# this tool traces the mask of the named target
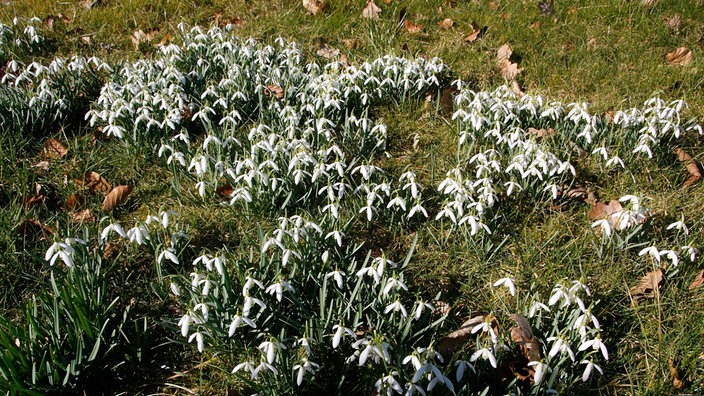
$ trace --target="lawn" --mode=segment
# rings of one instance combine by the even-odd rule
[[[702,175],[704,107],[704,5],[699,1],[574,1],[569,4],[526,1],[212,1],[158,0],[52,2],[13,0],[0,4],[0,207],[0,391],[12,394],[82,393],[91,394],[528,394],[601,395],[698,394],[704,392],[704,270],[699,253],[704,243]]]

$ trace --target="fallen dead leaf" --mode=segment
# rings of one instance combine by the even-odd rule
[[[641,3],[643,6],[649,8],[653,6],[657,3],[658,0],[642,0]]]
[[[451,115],[453,112],[454,103],[453,98],[457,91],[456,87],[454,86],[447,87],[443,89],[442,94],[440,100],[440,111],[442,115],[447,116]]]
[[[589,213],[589,219],[592,221],[602,220],[605,219],[609,219],[615,214],[621,212],[623,208],[619,201],[615,200],[611,200],[608,204],[601,202],[597,202],[591,209]]]
[[[151,29],[146,32],[140,29],[134,31],[131,37],[131,39],[134,45],[136,50],[140,50],[139,49],[140,44],[144,42],[146,43],[150,42],[157,36],[161,29],[155,28],[156,29]]]
[[[81,0],[80,4],[81,4],[82,7],[86,9],[90,9],[100,4],[101,2],[101,0]]]
[[[444,360],[448,361],[455,353],[461,349],[472,335],[471,331],[473,327],[480,324],[486,320],[486,315],[478,315],[464,322],[459,329],[454,331],[441,339],[436,346],[436,351],[441,354]],[[495,317],[491,316],[491,327],[498,331],[498,323]]]
[[[112,189],[111,184],[106,180],[98,173],[93,171],[90,171],[85,173],[82,179],[76,179],[75,182],[77,186],[99,192],[105,195],[109,193]]]
[[[404,23],[404,27],[407,32],[413,34],[421,32],[423,28],[423,25],[413,23],[413,22],[405,18]]]
[[[342,65],[345,67],[349,67],[350,65],[350,63],[347,55],[346,54],[342,54],[340,57],[339,61],[341,65]]]
[[[373,0],[368,0],[367,4],[363,10],[362,11],[361,15],[363,18],[374,19],[378,19],[380,14],[382,10],[375,4]]]
[[[47,161],[40,161],[33,165],[32,166],[41,170],[45,171],[49,169],[50,163]]]
[[[321,44],[319,48],[316,53],[317,55],[327,59],[331,59],[336,58],[339,56],[340,52],[338,49],[331,47],[326,44]]]
[[[693,290],[700,287],[704,284],[704,269],[702,269],[697,275],[694,281],[690,284],[689,289],[689,290]]]
[[[540,28],[542,24],[541,23],[540,21],[535,21],[537,22],[534,22],[529,25],[529,29],[532,30],[536,30]]]
[[[510,331],[512,340],[518,344],[521,350],[529,361],[540,361],[541,356],[540,355],[541,346],[538,340],[534,336],[532,328],[526,318],[520,315],[512,314],[508,316],[517,323],[517,326],[511,327]]]
[[[54,138],[50,138],[46,140],[43,146],[42,153],[42,157],[46,160],[51,160],[58,159],[64,157],[67,153],[68,149],[63,143],[58,140]]]
[[[82,195],[78,195],[74,193],[70,195],[70,196],[64,204],[63,209],[69,211],[74,211],[84,206],[85,204],[85,199]]]
[[[675,50],[667,54],[666,57],[668,64],[673,65],[687,66],[692,62],[693,58],[693,53],[686,47],[680,47]]]
[[[107,212],[112,211],[116,207],[120,205],[125,202],[130,194],[133,190],[134,186],[121,185],[114,188],[105,198],[102,204],[102,210]]]
[[[453,20],[449,18],[446,18],[439,22],[438,21],[438,26],[444,29],[451,29],[454,24]]]
[[[673,358],[669,358],[668,361],[669,368],[671,377],[673,382],[673,387],[676,389],[680,389],[683,387],[684,383],[679,378],[678,371],[674,364]]]
[[[499,9],[499,5],[494,1],[492,1],[489,3],[489,7],[493,10],[495,11]]]
[[[80,211],[74,212],[72,212],[68,215],[70,215],[72,221],[78,223],[90,223],[95,221],[95,218],[91,210],[87,208]]]
[[[525,94],[517,80],[513,80],[510,84],[511,91],[517,96],[521,98],[526,95]]]
[[[468,43],[472,43],[481,38],[483,34],[483,29],[479,28],[481,27],[474,22],[470,24],[470,28],[472,29],[472,33],[466,36],[463,40]]]
[[[551,136],[555,134],[555,132],[553,128],[543,129],[545,128],[538,129],[530,127],[528,130],[529,133],[538,137],[547,137]]]
[[[84,44],[89,45],[92,43],[92,39],[91,36],[88,36],[86,35],[81,37],[81,40]]]
[[[670,28],[676,31],[680,29],[682,19],[681,18],[681,14],[677,13],[676,14],[670,17],[671,16],[665,16],[664,19],[666,25]]]
[[[264,91],[265,96],[272,96],[280,100],[284,99],[284,91],[282,87],[278,85],[272,84],[268,85],[266,85],[265,93]]]
[[[514,80],[518,74],[522,69],[519,68],[517,64],[510,61],[510,58],[513,52],[509,44],[505,44],[497,50],[497,64],[502,76],[507,80],[510,81]]]
[[[234,188],[229,184],[224,184],[216,189],[216,194],[217,194],[224,197],[230,197],[233,192],[234,192]]]
[[[695,183],[702,178],[702,174],[697,164],[693,159],[687,152],[680,148],[676,148],[675,153],[678,157],[678,161],[686,163],[686,168],[690,175],[690,176],[683,184],[684,187],[687,187]]]
[[[663,283],[664,279],[661,268],[647,273],[648,274],[642,277],[639,284],[631,288],[629,291],[634,301],[637,301],[644,298],[652,298],[658,293]]]
[[[587,42],[586,44],[587,50],[593,51],[593,50],[597,49],[598,45],[598,42],[596,38],[590,38]]]
[[[343,39],[342,41],[346,48],[349,49],[356,49],[358,45],[358,41],[355,39]]]
[[[310,14],[315,15],[324,11],[326,7],[327,4],[325,2],[318,0],[303,0],[302,3],[304,8],[306,8]]]

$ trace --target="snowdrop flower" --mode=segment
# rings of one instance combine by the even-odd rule
[[[532,361],[527,364],[529,367],[533,367],[535,372],[534,375],[534,386],[535,386],[539,385],[543,377],[545,370],[548,366],[544,363],[537,361]]]
[[[236,366],[235,367],[232,372],[233,374],[243,369],[251,373],[251,376],[252,380],[256,380],[258,375],[258,368],[253,365],[253,363],[252,363],[248,361],[248,362],[241,363]]]
[[[591,227],[594,228],[600,226],[601,226],[605,236],[610,237],[612,233],[612,229],[610,223],[607,219],[600,219],[602,220],[598,220],[591,224]]]
[[[390,304],[385,308],[384,313],[387,314],[390,312],[396,312],[400,311],[403,318],[407,316],[407,312],[405,308],[400,302],[401,301],[397,300],[395,302]]]
[[[178,296],[180,295],[180,288],[176,283],[172,282],[170,284],[170,289],[173,295]]]
[[[190,312],[189,312],[184,315],[181,318],[178,323],[181,329],[181,333],[184,338],[188,335],[189,328],[191,323],[193,323],[193,318]]]
[[[334,331],[335,329],[335,333],[333,337],[332,344],[334,350],[338,347],[343,336],[346,334],[352,337],[356,337],[356,335],[354,331],[339,324],[339,325],[332,326]]]
[[[687,235],[689,235],[689,231],[687,227],[682,218],[682,220],[677,221],[672,223],[668,225],[666,229],[668,230],[672,229],[676,229],[682,231]]]
[[[242,293],[245,297],[249,295],[249,291],[251,287],[255,285],[259,287],[260,289],[264,289],[262,282],[248,275],[246,277],[245,283],[243,286]]]
[[[250,319],[246,317],[238,315],[235,315],[229,327],[228,336],[231,337],[235,334],[236,330],[244,325],[248,325],[252,328],[256,328],[256,324]]]
[[[340,271],[336,269],[336,270],[326,274],[325,277],[326,280],[332,277],[335,281],[337,285],[337,286],[341,291],[344,287],[343,278],[346,274],[342,271]]]
[[[575,356],[568,343],[565,339],[563,335],[558,335],[560,336],[555,336],[547,338],[547,341],[552,341],[553,344],[548,354],[549,358],[554,358],[558,353],[563,354],[567,353],[571,360],[573,361],[575,360]]]
[[[580,363],[588,365],[585,368],[582,378],[583,382],[586,382],[589,378],[593,368],[596,368],[603,376],[603,371],[598,365],[594,364],[592,360],[586,361],[588,360],[584,360]]]
[[[611,168],[617,165],[619,165],[622,169],[626,169],[625,165],[621,158],[617,156],[613,156],[612,158],[607,161],[605,165],[607,168]]]
[[[690,261],[693,262],[696,260],[696,254],[698,253],[698,249],[688,245],[684,245],[679,248],[687,255],[689,255]]]
[[[606,347],[598,336],[591,340],[586,340],[579,346],[578,350],[583,351],[591,348],[596,351],[600,350],[605,359],[608,360],[608,352]]]
[[[394,391],[398,394],[403,394],[403,389],[398,382],[395,377],[399,375],[397,371],[393,371],[388,375],[384,376],[383,378],[379,379],[375,382],[377,393],[381,394],[383,388],[387,390],[386,394],[389,396],[393,394],[392,391]]]
[[[670,260],[671,260],[673,267],[677,267],[679,263],[679,258],[676,252],[672,250],[663,250],[659,252],[659,253],[661,257],[665,256],[666,257]]]
[[[356,276],[362,278],[365,274],[374,278],[374,284],[378,284],[381,278],[381,276],[373,266],[371,266],[363,268],[356,273]]]
[[[501,278],[492,285],[495,287],[504,286],[508,288],[511,295],[515,297],[515,287],[511,278]]]
[[[315,373],[315,369],[317,369],[320,367],[318,364],[311,362],[306,358],[304,357],[301,362],[301,363],[294,365],[293,370],[296,371],[297,369],[297,378],[296,382],[298,387],[302,384],[304,376],[306,372],[313,374]]]
[[[419,204],[417,204],[411,208],[407,217],[409,219],[410,219],[418,212],[422,213],[425,217],[426,218],[428,218],[428,214],[425,208]]]
[[[196,339],[198,351],[203,353],[204,347],[204,337],[202,332],[196,332],[190,335],[188,342],[192,342],[194,338],[195,339]]]
[[[416,320],[420,319],[425,309],[429,309],[432,313],[434,311],[434,307],[430,304],[426,302],[422,301],[417,301],[414,316]]]
[[[52,267],[57,259],[60,258],[68,268],[73,266],[73,261],[72,257],[74,250],[68,243],[62,242],[54,242],[47,251],[45,255],[45,260],[49,261]]]
[[[146,227],[139,225],[141,226],[136,226],[128,230],[127,235],[131,243],[135,242],[139,245],[145,244],[145,241],[150,240],[148,231]]]
[[[293,287],[290,284],[290,283],[282,279],[278,282],[273,284],[266,288],[265,292],[272,295],[276,295],[277,301],[281,302],[282,298],[282,294],[284,289],[291,292],[295,292]]]
[[[656,262],[660,263],[661,256],[660,252],[657,248],[656,246],[650,246],[641,250],[638,254],[639,256],[643,256],[647,254],[651,256]]]
[[[179,264],[179,262],[178,258],[175,254],[174,250],[170,247],[170,248],[166,249],[160,253],[158,257],[158,261],[160,264],[163,263],[164,259],[165,258],[175,264]]]
[[[400,281],[395,278],[392,277],[387,280],[386,285],[382,292],[383,296],[387,296],[391,289],[395,287],[397,290],[400,289],[408,290],[407,286],[401,281]]]
[[[473,353],[470,358],[470,362],[474,362],[480,357],[485,360],[489,360],[489,361],[492,366],[492,367],[497,368],[497,361],[492,351],[487,348],[482,348]]]
[[[249,316],[250,311],[253,305],[254,304],[259,305],[262,310],[266,308],[266,304],[262,301],[260,299],[254,298],[250,296],[245,296],[245,300],[243,306],[242,312],[244,316]]]
[[[267,341],[263,341],[257,348],[266,356],[266,360],[268,364],[272,364],[276,357],[276,351],[282,349],[286,349],[286,347],[277,342]]]
[[[473,372],[476,374],[476,370],[473,365],[469,362],[464,360],[460,359],[456,360],[454,364],[457,368],[456,375],[456,379],[458,383],[462,380],[467,369],[468,368]]]
[[[548,302],[548,305],[552,306],[556,304],[561,298],[564,300],[563,304],[561,305],[561,309],[567,306],[572,302],[568,294],[564,292],[562,285],[558,284],[553,290],[551,297]]]
[[[542,310],[546,312],[551,312],[548,306],[539,301],[535,300],[531,306],[529,313],[529,317],[534,317],[536,313],[540,310]]]
[[[591,152],[591,154],[600,154],[603,158],[605,162],[608,158],[608,153],[606,148],[604,147],[598,147]]]
[[[127,235],[121,226],[117,223],[113,223],[104,228],[101,233],[101,239],[105,241],[110,233],[111,232],[115,232],[123,238],[127,236]]]

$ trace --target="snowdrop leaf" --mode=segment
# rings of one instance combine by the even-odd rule
[[[125,202],[130,194],[133,190],[134,186],[121,185],[114,188],[105,198],[102,204],[102,210],[107,212],[112,211],[116,207],[120,205]]]
[[[686,163],[686,168],[690,176],[684,183],[683,186],[687,187],[695,183],[702,178],[702,174],[696,161],[693,160],[692,156],[682,149],[680,148],[675,148],[675,153],[678,157],[678,161]]]
[[[640,283],[629,290],[634,302],[644,298],[652,298],[659,292],[664,280],[662,269],[657,269],[657,270],[649,272],[641,278]]]

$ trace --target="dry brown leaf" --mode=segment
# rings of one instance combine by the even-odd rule
[[[492,1],[489,3],[489,7],[493,10],[495,11],[499,9],[499,8],[498,4],[494,1]]]
[[[678,371],[674,364],[673,358],[669,358],[668,361],[669,368],[673,383],[673,387],[678,390],[682,388],[684,384],[679,378]]]
[[[472,328],[484,322],[486,319],[486,315],[479,315],[468,320],[463,323],[458,330],[454,331],[441,339],[436,346],[436,350],[443,357],[444,361],[448,361],[453,355],[463,347],[470,337]],[[495,318],[491,317],[493,328],[495,322],[498,330],[498,323]]]
[[[475,30],[470,34],[466,36],[463,40],[463,41],[468,43],[472,43],[480,38],[481,34],[481,30],[477,29],[478,30]]]
[[[513,80],[510,84],[511,91],[517,96],[521,98],[526,95],[525,94],[517,80]]]
[[[639,284],[630,289],[630,293],[635,302],[644,298],[652,298],[658,293],[663,283],[664,279],[661,268],[647,273],[644,277],[642,277]]]
[[[450,29],[454,24],[453,20],[449,18],[446,18],[441,21],[438,22],[438,26],[444,29]]]
[[[676,148],[675,153],[678,157],[678,161],[686,163],[686,168],[690,175],[690,177],[684,182],[683,186],[687,187],[695,183],[702,178],[702,174],[697,164],[693,159],[694,158],[681,148]]]
[[[342,41],[346,48],[349,49],[356,49],[358,45],[358,41],[355,39],[343,39]]]
[[[529,29],[532,30],[536,30],[540,28],[542,24],[541,23],[540,21],[535,21],[537,22],[534,22],[529,25]]]
[[[693,290],[697,288],[702,286],[703,283],[704,285],[704,269],[702,269],[697,275],[694,281],[690,284],[689,289],[689,290]]]
[[[349,67],[350,65],[350,63],[347,55],[346,54],[342,54],[340,57],[339,61],[341,65],[345,67]]]
[[[653,6],[657,3],[658,0],[642,0],[641,3],[643,6],[649,8]]]
[[[90,223],[95,221],[95,217],[90,209],[86,209],[76,212],[72,212],[69,214],[71,218],[72,221],[78,223]]]
[[[76,179],[75,182],[78,186],[83,188],[92,190],[104,194],[108,194],[112,189],[111,184],[100,175],[97,172],[91,171],[85,173],[82,179]]]
[[[45,160],[51,160],[60,158],[64,157],[67,153],[68,149],[63,143],[58,140],[53,138],[50,138],[44,143],[42,151],[42,155]]]
[[[442,94],[440,100],[440,111],[442,115],[447,116],[452,114],[454,101],[453,100],[454,95],[458,92],[455,86],[451,86],[443,89]]]
[[[80,3],[82,7],[86,9],[90,9],[100,4],[101,0],[81,0],[81,2]]]
[[[310,14],[315,15],[324,11],[327,5],[325,2],[318,0],[304,0],[302,1],[304,8],[306,8]]]
[[[25,205],[28,208],[45,204],[48,198],[44,195],[35,195],[29,198],[26,200]]]
[[[362,11],[361,15],[363,18],[374,19],[378,19],[380,14],[382,10],[375,4],[373,0],[368,0],[367,4],[363,10]]]
[[[520,315],[512,314],[508,316],[518,324],[518,326],[511,327],[510,331],[512,340],[520,345],[519,347],[529,361],[540,361],[541,356],[540,355],[541,346],[538,340],[534,336],[532,328],[526,318]]]
[[[451,310],[451,306],[446,302],[442,301],[437,301],[435,304],[435,308],[433,312],[433,314],[435,314],[441,316],[448,316]]]
[[[602,220],[605,219],[609,219],[615,214],[622,212],[623,208],[619,201],[615,200],[611,200],[608,204],[601,202],[597,202],[591,209],[589,213],[589,219],[592,221]]]
[[[497,50],[497,64],[503,78],[509,81],[515,80],[516,77],[521,70],[516,63],[511,62],[510,58],[513,52],[509,44],[505,44]]]
[[[81,37],[81,40],[84,44],[89,45],[92,43],[92,39],[91,36],[88,36],[86,35]]]
[[[326,44],[321,44],[318,49],[316,53],[317,55],[327,59],[331,59],[336,58],[339,56],[340,52],[338,49],[331,47]]]
[[[266,86],[265,92],[265,96],[272,96],[280,100],[284,99],[284,91],[282,87],[278,85],[272,84]]]
[[[665,24],[670,28],[676,31],[680,29],[682,19],[681,18],[681,14],[678,13],[673,16],[669,17],[668,16],[664,17]]]
[[[407,19],[405,20],[404,21],[404,27],[407,32],[413,34],[418,33],[423,30],[423,25],[413,23],[413,22]]]
[[[41,170],[45,171],[49,169],[50,163],[47,161],[40,161],[33,165],[32,166]]]
[[[598,45],[598,42],[596,38],[590,38],[587,42],[586,44],[587,50],[593,51],[593,50],[597,49]]]
[[[160,31],[159,27],[158,28],[150,29],[146,32],[140,29],[134,31],[131,37],[131,39],[134,45],[136,50],[139,50],[140,43],[145,42],[147,43],[152,41],[156,37]]]
[[[134,186],[121,185],[114,188],[105,198],[102,204],[102,210],[107,212],[112,211],[116,207],[120,205],[125,202],[132,191],[133,191]]]
[[[66,210],[70,211],[74,211],[84,206],[85,204],[85,199],[82,195],[78,195],[74,193],[70,196],[64,204],[63,208]]]
[[[547,137],[551,136],[555,134],[555,132],[553,128],[545,129],[544,128],[538,129],[530,127],[528,130],[529,133],[534,135],[538,137]]]
[[[666,57],[668,64],[673,65],[687,66],[691,63],[693,59],[693,55],[692,51],[685,47],[680,47],[675,50],[667,54]]]
[[[234,188],[229,184],[224,184],[216,189],[216,194],[226,197],[230,197],[233,192],[234,192]]]
[[[513,52],[511,46],[508,44],[504,44],[504,45],[500,47],[497,51],[497,63],[499,63],[503,61],[504,60],[509,60],[509,59]]]

